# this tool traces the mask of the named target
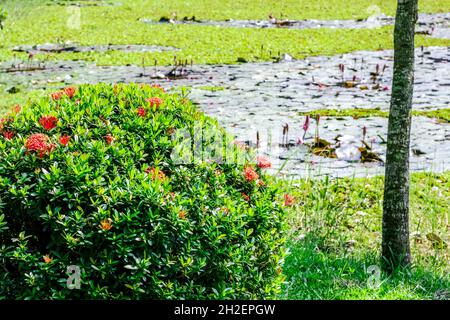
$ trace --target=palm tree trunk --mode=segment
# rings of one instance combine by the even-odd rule
[[[411,116],[414,78],[414,41],[415,25],[417,20],[418,0],[398,0],[394,36],[394,69],[388,131],[383,211],[382,250],[384,271],[391,272],[398,267],[410,265],[409,227],[409,165]]]

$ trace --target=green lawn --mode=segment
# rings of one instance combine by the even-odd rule
[[[412,270],[400,270],[392,276],[381,275],[381,287],[372,289],[367,285],[369,277],[366,269],[372,265],[380,265],[382,200],[383,178],[325,180],[321,181],[311,180],[294,181],[288,184],[281,182],[288,193],[295,195],[297,199],[297,205],[291,211],[292,234],[290,238],[290,254],[286,260],[284,272],[287,278],[283,298],[294,299],[431,299],[440,297],[450,299],[450,259],[448,247],[434,247],[427,235],[434,234],[449,244],[450,171],[442,174],[420,173],[412,174],[410,224],[413,265]]]

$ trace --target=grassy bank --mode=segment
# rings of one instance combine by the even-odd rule
[[[302,116],[310,115],[313,116],[318,115],[326,117],[334,117],[338,118],[345,117],[351,117],[355,119],[361,118],[376,117],[389,117],[389,111],[384,111],[378,108],[356,109],[322,109],[316,110],[309,112],[300,112],[299,115]],[[445,123],[450,123],[450,107],[445,109],[431,110],[414,110],[412,113],[413,116],[423,116],[436,119],[440,122]]]
[[[379,287],[372,288],[368,285],[369,275],[366,271],[371,265],[380,265],[382,199],[383,178],[325,180],[321,181],[305,180],[288,183],[283,182],[286,192],[295,196],[298,204],[292,209],[291,216],[292,233],[290,245],[291,254],[287,258],[284,271],[287,278],[283,298],[296,299],[450,299],[449,251],[445,244],[449,243],[450,172],[440,174],[424,173],[412,173],[410,225],[413,266],[411,270],[400,270],[392,276],[381,275]],[[438,244],[432,235],[439,237],[444,243]]]

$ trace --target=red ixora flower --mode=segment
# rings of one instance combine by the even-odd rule
[[[39,122],[43,127],[46,130],[50,130],[56,127],[57,125],[58,119],[54,116],[44,116],[40,118]]]
[[[112,224],[112,219],[108,218],[109,219],[105,219],[100,222],[100,228],[106,231],[108,231],[113,227]]]
[[[292,206],[295,202],[295,197],[292,196],[288,194],[285,194],[284,197],[284,205],[287,206]]]
[[[67,135],[62,135],[61,137],[60,135],[59,141],[62,145],[67,146],[67,145],[71,139],[71,137]]]
[[[153,180],[158,180],[163,181],[167,178],[166,177],[165,173],[161,170],[159,170],[154,167],[148,168],[147,168],[145,172],[149,175],[150,175],[152,181]]]
[[[151,87],[153,88],[157,88],[161,90],[163,92],[165,92],[165,89],[159,84],[152,84]]]
[[[139,107],[137,110],[137,114],[141,117],[145,117],[146,113],[145,109],[143,107]]]
[[[242,193],[242,197],[243,197],[245,201],[250,201],[250,195],[249,197],[246,193]]]
[[[115,139],[111,134],[107,134],[105,137],[105,139],[107,143],[107,144],[111,145],[112,143]]]
[[[248,165],[244,167],[244,169],[243,173],[246,180],[250,182],[255,180],[259,179],[259,176],[252,166]]]
[[[64,89],[64,93],[70,98],[73,98],[74,94],[75,96],[76,90],[74,87],[67,87]]]
[[[5,118],[0,118],[0,131],[4,129],[5,125],[10,124],[8,123],[12,122],[12,118],[8,116]]]
[[[267,157],[263,156],[259,155],[261,156],[257,156],[257,166],[262,169],[272,168],[271,167],[272,165],[270,161]]]
[[[63,89],[63,90],[52,93],[51,96],[52,100],[56,101],[61,99],[65,95],[69,97],[69,98],[73,98],[76,92],[76,89],[73,87],[67,87]]]
[[[163,100],[161,98],[157,97],[151,97],[153,98],[149,98],[145,100],[149,103],[150,107],[156,106],[156,108],[157,110],[162,103],[163,103]]]
[[[63,97],[64,93],[63,91],[57,91],[59,92],[55,92],[51,94],[51,97],[53,101],[55,101],[59,100]]]
[[[29,137],[25,143],[25,145],[26,149],[30,152],[37,152],[41,158],[48,152],[50,153],[56,146],[53,144],[48,142],[49,138],[44,134],[37,133],[39,134],[34,134]]]
[[[16,114],[19,113],[20,113],[21,109],[20,104],[19,106],[18,104],[14,106],[13,110]]]
[[[178,214],[179,218],[182,219],[186,219],[187,214],[186,213],[184,210],[180,210]]]
[[[6,140],[11,140],[14,136],[14,132],[12,131],[7,131],[3,132],[3,135]]]

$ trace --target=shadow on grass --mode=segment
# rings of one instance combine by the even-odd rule
[[[419,266],[414,266],[410,269],[398,271],[390,276],[380,273],[378,285],[376,285],[377,275],[369,272],[371,266],[378,266],[380,261],[378,252],[369,248],[365,254],[350,253],[343,250],[331,250],[321,249],[320,241],[309,238],[289,245],[290,253],[286,259],[283,271],[286,277],[286,281],[281,299],[288,299],[310,300],[323,299],[327,300],[336,299],[450,299],[450,278],[439,273],[439,270],[432,270]]]

